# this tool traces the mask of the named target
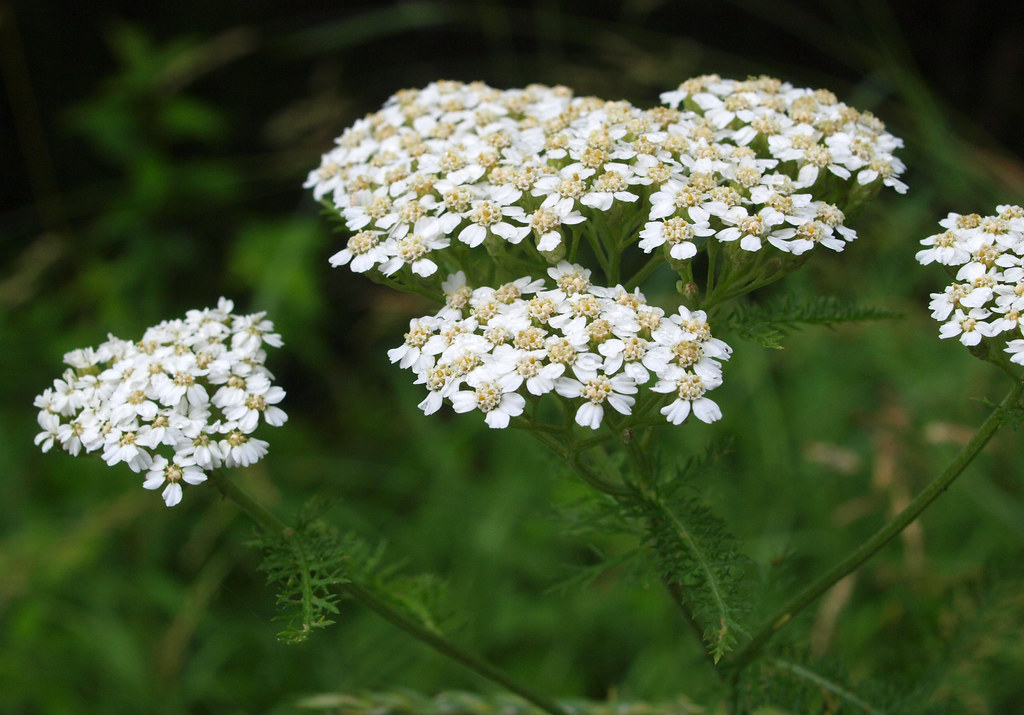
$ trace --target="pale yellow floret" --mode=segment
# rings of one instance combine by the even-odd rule
[[[581,392],[581,396],[595,404],[599,404],[605,401],[612,392],[612,385],[610,380],[607,376],[599,375],[588,381],[584,386]]]

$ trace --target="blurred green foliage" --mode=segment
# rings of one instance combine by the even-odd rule
[[[556,588],[582,569],[636,547],[627,536],[577,531],[573,522],[591,493],[522,434],[492,433],[470,416],[422,417],[417,390],[384,357],[410,318],[428,307],[326,264],[338,243],[300,183],[336,134],[395,90],[447,77],[511,86],[543,81],[644,104],[695,73],[771,73],[803,86],[827,86],[853,106],[874,111],[905,141],[910,195],[876,202],[855,222],[861,238],[841,255],[820,256],[770,294],[826,295],[903,314],[903,319],[792,333],[777,351],[737,339],[719,398],[726,419],[712,427],[697,423],[663,434],[679,458],[702,452],[713,438],[732,437],[722,468],[691,485],[741,541],[765,586],[762,614],[870,534],[945,465],[1002,392],[1001,377],[956,344],[942,343],[924,305],[943,278],[913,263],[916,245],[948,211],[990,213],[997,203],[1024,201],[1020,159],[979,130],[969,101],[954,107],[919,68],[897,20],[881,2],[839,3],[825,16],[788,4],[727,3],[687,9],[706,22],[689,22],[669,3],[635,0],[612,7],[565,1],[521,9],[510,3],[420,1],[328,13],[312,8],[280,14],[259,5],[229,21],[215,12],[189,32],[173,12],[129,23],[109,8],[87,27],[80,48],[96,55],[58,82],[41,16],[62,4],[2,8],[4,81],[19,154],[3,160],[21,180],[0,220],[0,465],[0,713],[295,712],[315,701],[344,713],[343,700],[300,700],[316,693],[483,691],[492,689],[366,612],[344,604],[336,624],[298,647],[275,641],[274,600],[246,543],[253,527],[211,490],[195,489],[173,510],[165,509],[129,470],[34,449],[34,397],[58,374],[64,351],[100,342],[109,330],[122,338],[227,294],[245,310],[268,310],[288,345],[270,363],[287,391],[288,427],[274,435],[270,457],[241,475],[246,488],[287,515],[314,493],[338,500],[328,520],[386,548],[410,573],[440,573],[460,622],[456,638],[524,681],[559,698],[699,703],[712,713],[721,705],[711,671],[651,571],[613,566],[581,585]],[[748,702],[763,712],[847,712],[852,706],[814,678],[848,687],[883,712],[1010,712],[1024,697],[1024,601],[1019,564],[1024,553],[1024,464],[1007,429],[919,523],[780,634],[778,659],[766,662],[753,682],[798,684]]]

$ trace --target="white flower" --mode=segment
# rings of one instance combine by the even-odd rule
[[[268,381],[264,384],[260,384],[258,390],[250,392],[242,404],[226,406],[224,410],[224,415],[227,419],[238,423],[238,427],[242,432],[249,434],[257,428],[261,414],[265,422],[273,426],[281,426],[287,419],[286,413],[275,405],[285,397],[285,391],[277,386],[271,386]]]
[[[465,374],[458,374],[455,366],[448,364],[438,364],[419,371],[417,379],[414,384],[425,384],[429,392],[428,396],[417,406],[427,415],[433,414],[442,406],[444,399],[450,397],[461,385]]]
[[[648,350],[649,342],[643,338],[635,335],[624,339],[616,338],[609,339],[598,346],[598,350],[605,358],[602,368],[606,374],[613,374],[621,370],[638,385],[647,383],[650,378],[649,370],[655,370],[655,362],[651,361],[652,355]]]
[[[985,264],[971,262],[961,267],[956,276],[956,280],[963,281],[970,287],[970,291],[960,299],[960,305],[970,308],[982,307],[992,299],[994,295],[993,289],[999,281],[999,272],[986,268]]]
[[[37,434],[33,443],[40,447],[44,453],[50,450],[58,439],[58,432],[61,424],[59,415],[44,410],[38,414],[38,422],[43,431]]]
[[[586,194],[588,188],[586,180],[594,174],[594,170],[578,163],[574,163],[562,168],[557,175],[547,176],[535,182],[532,191],[533,196],[544,197],[541,206],[546,209],[550,209],[560,216],[566,216],[573,212],[576,207],[576,201]]]
[[[698,206],[704,199],[704,191],[687,182],[675,178],[667,180],[662,186],[660,190],[651,195],[651,209],[649,213],[649,219],[653,221],[671,216],[682,210]]]
[[[719,241],[728,242],[739,239],[741,249],[752,252],[760,250],[763,238],[780,250],[790,252],[788,240],[797,234],[793,228],[776,228],[785,224],[785,216],[778,211],[769,207],[765,207],[751,215],[745,207],[737,206],[726,211],[718,217],[730,227],[718,232],[716,237]]]
[[[902,163],[892,155],[902,144],[876,118],[846,106],[827,90],[799,89],[768,76],[739,81],[709,75],[688,80],[662,98],[677,109],[641,110],[624,101],[605,102],[593,97],[574,97],[567,88],[532,85],[526,89],[499,90],[477,84],[441,82],[396,94],[376,113],[348,128],[304,183],[319,201],[329,194],[354,237],[330,261],[360,272],[376,269],[389,276],[409,266],[410,277],[430,278],[442,263],[431,253],[449,250],[450,242],[503,255],[501,243],[518,244],[531,232],[541,253],[559,253],[569,225],[600,219],[599,213],[616,211],[612,226],[631,227],[635,214],[647,213],[643,250],[665,245],[672,260],[688,260],[702,243],[665,234],[669,217],[701,223],[689,208],[708,211],[716,231],[726,211],[744,206],[747,216],[761,216],[771,230],[725,233],[722,240],[737,240],[751,252],[768,239],[777,249],[799,254],[820,243],[837,251],[853,236],[846,228],[801,210],[815,190],[850,190],[852,171],[863,185],[880,182],[902,192]],[[756,195],[764,185],[792,195],[801,185],[809,191],[775,205]],[[761,212],[766,206],[785,216],[781,223]],[[434,234],[419,229],[422,221],[434,222]]]
[[[409,329],[405,335],[405,340],[404,344],[387,352],[389,358],[392,363],[398,362],[402,368],[410,368],[417,371],[429,366],[433,361],[427,356],[423,355],[423,348],[438,330],[440,323],[436,318],[425,317],[418,319],[411,320]]]
[[[176,455],[185,458],[192,458],[198,466],[204,469],[213,469],[221,466],[224,462],[226,454],[219,441],[210,436],[220,429],[219,422],[209,426],[203,423],[196,421],[187,426],[183,431],[184,439],[178,441],[176,447]]]
[[[641,240],[638,245],[644,252],[649,253],[655,248],[668,243],[670,256],[680,261],[693,257],[698,251],[693,241],[694,237],[704,237],[716,234],[710,226],[708,212],[699,207],[691,207],[688,211],[691,221],[681,217],[674,217],[661,221],[648,222],[639,234]]]
[[[236,317],[231,324],[231,349],[247,356],[253,356],[265,344],[274,347],[281,347],[283,343],[280,335],[273,332],[273,323],[265,318],[265,312],[260,312],[254,314]]]
[[[224,455],[224,465],[230,467],[239,466],[243,467],[251,465],[263,458],[267,452],[269,446],[266,441],[254,438],[244,433],[239,429],[232,429],[226,438],[220,440],[220,449]],[[225,427],[231,427],[229,422]]]
[[[942,233],[933,235],[923,239],[920,244],[931,247],[921,251],[915,255],[916,260],[924,266],[934,261],[944,265],[959,265],[969,260],[970,254],[962,245],[960,237],[952,231],[948,230]]]
[[[947,319],[954,309],[961,305],[962,299],[968,295],[972,288],[969,284],[954,284],[946,287],[943,293],[939,294],[931,294],[931,300],[928,307],[931,311],[931,317],[937,320],[943,321]]]
[[[639,200],[639,195],[628,190],[630,186],[640,184],[649,183],[649,181],[635,173],[629,165],[618,163],[606,163],[604,167],[604,173],[595,179],[592,184],[591,189],[580,198],[580,203],[591,208],[601,211],[607,211],[611,209],[614,202],[618,201],[632,203]]]
[[[111,466],[120,462],[125,462],[132,470],[137,472],[149,467],[153,460],[152,455],[146,449],[141,449],[137,443],[136,425],[132,424],[126,426],[112,425],[104,440],[104,451],[102,457],[107,464]]]
[[[392,237],[395,242],[394,255],[378,267],[383,275],[392,275],[406,265],[410,266],[413,273],[423,277],[431,276],[437,269],[437,264],[427,257],[430,252],[446,248],[451,241],[442,233],[442,224],[435,218],[426,217],[418,220],[410,234],[408,224],[402,224]]]
[[[537,250],[544,252],[554,251],[562,242],[561,228],[563,224],[569,225],[581,223],[586,219],[577,211],[571,210],[563,212],[562,205],[549,207],[542,207],[525,217],[525,220],[537,236]]]
[[[548,274],[554,281],[563,295],[570,296],[579,293],[587,292],[590,287],[590,281],[591,271],[583,266],[572,264],[563,260],[555,266],[548,269]]]
[[[966,346],[974,346],[979,344],[983,336],[981,321],[989,317],[990,312],[982,308],[973,308],[967,313],[958,308],[954,312],[951,318],[940,327],[940,338],[944,339],[959,336],[960,342]]]
[[[516,371],[524,378],[527,389],[530,394],[537,396],[549,393],[555,389],[556,381],[565,372],[565,365],[560,363],[545,363],[546,351],[520,351],[516,361]]]
[[[661,414],[665,415],[668,421],[676,425],[681,424],[689,415],[691,411],[700,420],[706,423],[710,423],[721,418],[722,414],[717,404],[704,394],[708,391],[721,385],[721,376],[713,374],[690,372],[678,367],[671,367],[651,389],[653,392],[668,393],[676,392],[677,397],[674,401],[660,410]]]
[[[207,477],[203,471],[196,463],[194,459],[175,456],[170,463],[164,456],[158,456],[153,461],[143,485],[147,489],[154,490],[166,485],[162,494],[167,507],[172,507],[180,503],[182,496],[181,482],[196,485],[206,481]]]
[[[458,239],[472,248],[481,244],[489,233],[500,237],[512,244],[518,244],[531,230],[528,226],[510,224],[506,219],[511,218],[521,223],[525,222],[525,216],[522,208],[515,206],[503,205],[492,199],[476,201],[467,216],[470,222],[458,235]]]
[[[152,395],[161,404],[171,406],[177,405],[184,397],[190,405],[201,407],[209,403],[210,398],[200,379],[208,374],[208,369],[199,368],[194,354],[190,352],[183,355],[171,355],[164,359],[162,366],[164,371],[152,375],[149,384]],[[250,348],[258,338],[246,334],[244,341]],[[146,415],[140,410],[147,406],[143,403],[137,406],[144,419],[151,420],[153,415]],[[155,411],[156,405],[152,403],[152,411]]]
[[[858,172],[857,181],[860,185],[869,184],[882,178],[883,184],[892,188],[898,193],[902,194],[907,192],[908,186],[897,177],[906,169],[904,163],[896,157],[885,155],[881,155],[874,158],[870,163],[868,167]]]
[[[522,382],[522,377],[516,373],[508,373],[497,377],[490,376],[485,374],[477,376],[471,375],[467,382],[472,389],[455,393],[450,397],[454,410],[459,413],[468,412],[477,409],[485,413],[485,420],[490,428],[507,428],[510,418],[522,414],[525,407],[525,398],[514,392]]]
[[[594,370],[577,367],[574,371],[578,379],[563,377],[556,382],[555,389],[559,395],[569,398],[584,397],[584,402],[577,410],[575,420],[579,425],[593,429],[599,428],[604,416],[604,402],[620,413],[626,415],[630,414],[635,401],[630,395],[636,394],[637,388],[632,378],[624,374],[617,375],[611,378]]]
[[[383,233],[379,231],[360,231],[349,238],[345,248],[331,256],[329,260],[330,264],[335,267],[350,264],[351,270],[358,273],[363,273],[382,263],[386,262],[389,258],[386,246],[381,240]]]
[[[1005,351],[1012,356],[1008,359],[1012,362],[1024,365],[1024,339],[1016,339],[1008,342]]]
[[[144,422],[137,432],[136,444],[155,450],[164,445],[175,447],[185,439],[185,429],[193,423],[185,414],[166,411],[161,414],[155,415],[149,422]],[[200,411],[203,415],[203,423],[209,416],[209,411]]]

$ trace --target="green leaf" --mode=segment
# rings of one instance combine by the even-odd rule
[[[709,471],[718,455],[714,449],[703,456],[689,460],[676,470],[670,479],[662,479],[651,487],[638,487],[632,496],[626,499],[626,505],[644,524],[646,539],[655,556],[655,567],[661,579],[679,599],[683,610],[701,632],[707,651],[716,663],[735,646],[738,636],[746,632],[739,620],[751,607],[749,583],[750,560],[739,551],[738,541],[726,529],[723,521],[701,502],[689,484],[696,475]]]
[[[835,657],[818,658],[790,653],[784,656],[767,657],[761,660],[752,671],[744,675],[740,711],[763,714],[816,712],[859,713],[870,715],[906,711],[898,702],[901,694],[880,682],[868,677],[853,685],[847,668]]]
[[[877,307],[852,305],[832,296],[822,296],[812,299],[803,299],[793,296],[785,296],[762,305],[750,303],[737,305],[724,319],[717,320],[715,324],[734,332],[742,338],[759,343],[765,347],[779,349],[786,334],[804,325],[822,325],[831,327],[843,323],[901,318],[901,314]]]
[[[179,95],[168,102],[157,116],[160,128],[169,140],[214,140],[224,136],[226,125],[223,114],[217,109],[201,101],[188,97]]]
[[[277,604],[280,612],[276,619],[286,621],[289,625],[278,636],[289,643],[303,642],[316,628],[323,628],[334,622],[328,616],[338,613],[338,587],[349,581],[345,566],[347,548],[335,530],[318,518],[324,507],[319,502],[311,501],[300,514],[294,532],[287,536],[269,532],[260,536],[254,543],[264,551],[264,558],[259,568],[268,574],[268,583],[278,585]]]

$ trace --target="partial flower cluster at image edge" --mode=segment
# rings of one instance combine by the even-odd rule
[[[1009,355],[1009,362],[1024,365],[1024,337],[1021,330],[1021,317],[1024,310],[1024,208],[1016,205],[999,205],[995,215],[986,216],[951,213],[938,224],[945,230],[920,241],[926,247],[916,254],[917,261],[924,265],[937,263],[947,267],[954,280],[940,293],[932,294],[929,306],[933,318],[940,322],[940,338],[956,338],[965,346],[974,348],[986,341]]]

